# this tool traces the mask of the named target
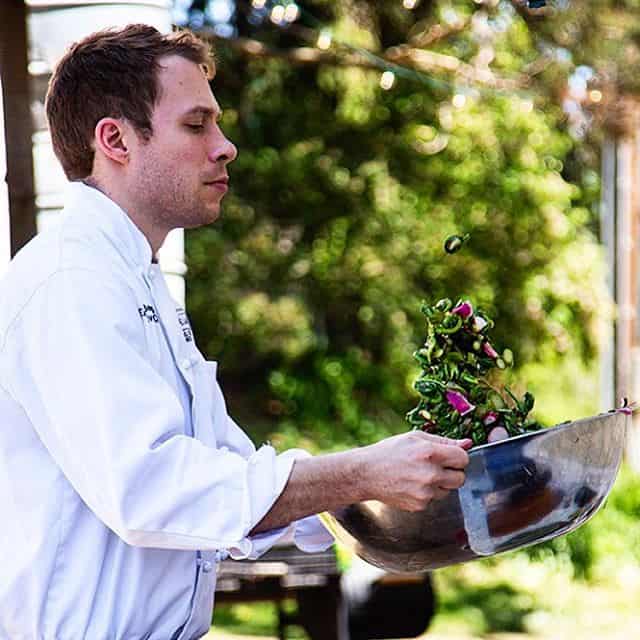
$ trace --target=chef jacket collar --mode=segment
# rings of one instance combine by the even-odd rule
[[[105,234],[128,262],[146,269],[155,261],[150,244],[146,237],[121,207],[99,190],[84,183],[76,181],[68,184],[65,212],[68,215],[78,211],[83,217],[92,216],[91,224]]]

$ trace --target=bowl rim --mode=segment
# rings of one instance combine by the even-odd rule
[[[611,417],[616,414],[620,414],[627,418],[630,417],[619,409],[611,409],[611,410],[590,416],[587,416],[573,420],[569,420],[558,423],[549,427],[544,427],[535,431],[528,432],[493,442],[474,446],[469,451],[470,456],[477,452],[486,450],[486,449],[502,445],[506,443],[511,443],[517,440],[530,439],[546,434],[560,431],[565,429],[571,427],[596,420]],[[628,422],[626,419],[623,424],[626,426]]]

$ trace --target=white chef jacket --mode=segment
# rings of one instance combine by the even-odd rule
[[[3,515],[0,527],[0,638],[14,640],[183,640],[201,637],[210,627],[217,561],[229,554],[237,558],[254,558],[287,535],[306,551],[326,549],[333,540],[314,516],[284,528],[249,538],[249,532],[267,513],[284,488],[296,457],[308,454],[296,449],[277,456],[270,445],[257,449],[228,415],[216,377],[216,363],[205,360],[196,347],[186,314],[172,300],[147,240],[121,208],[100,192],[81,183],[72,183],[60,224],[36,237],[15,257],[0,285],[0,503]]]

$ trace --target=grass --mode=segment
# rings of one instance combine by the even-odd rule
[[[589,581],[575,580],[571,567],[565,560],[551,557],[534,560],[521,553],[504,555],[501,559],[471,563],[436,572],[435,583],[442,603],[429,631],[437,636],[491,637],[504,632],[548,640],[572,638],[610,640],[635,636],[640,625],[640,567],[637,563],[620,566],[610,575]]]

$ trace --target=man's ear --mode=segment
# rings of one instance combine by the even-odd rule
[[[129,150],[127,144],[128,135],[127,129],[122,120],[114,118],[106,117],[97,122],[94,132],[94,136],[95,152],[99,151],[105,156],[113,161],[123,165],[127,163],[129,159]]]

